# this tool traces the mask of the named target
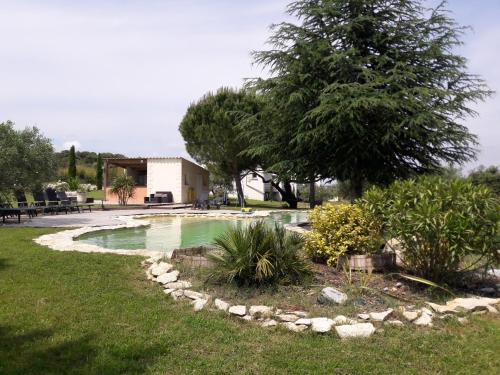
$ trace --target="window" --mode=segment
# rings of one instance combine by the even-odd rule
[[[258,176],[257,173],[253,172],[251,175],[251,180],[257,180]]]
[[[184,185],[188,185],[188,183],[187,174],[184,174]]]

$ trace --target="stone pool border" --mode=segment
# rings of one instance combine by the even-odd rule
[[[56,233],[43,235],[34,239],[35,243],[57,251],[75,251],[87,253],[104,253],[124,255],[133,255],[153,257],[160,255],[164,256],[166,252],[143,249],[109,249],[98,246],[77,241],[78,237],[88,233],[110,230],[145,227],[151,225],[147,218],[168,217],[193,217],[235,219],[262,218],[268,216],[274,212],[298,212],[295,210],[267,210],[265,211],[256,211],[251,214],[245,214],[234,211],[222,211],[183,212],[161,213],[154,213],[127,215],[116,215],[116,219],[123,222],[123,224],[108,225],[100,226],[85,226],[74,229],[63,230]],[[284,225],[289,230],[294,230],[301,231],[303,229],[293,225]]]

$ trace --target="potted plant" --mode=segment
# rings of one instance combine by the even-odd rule
[[[394,265],[395,258],[394,254],[381,252],[383,241],[380,235],[380,225],[370,217],[364,209],[356,204],[327,204],[315,208],[310,215],[311,230],[306,236],[305,250],[316,260],[323,261],[332,266],[343,267],[348,266],[354,270],[379,271]]]
[[[80,184],[77,190],[77,194],[76,195],[78,204],[79,203],[83,203],[87,202],[88,192],[92,191],[97,190],[97,186],[92,184]]]

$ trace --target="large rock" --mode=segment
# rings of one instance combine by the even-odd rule
[[[311,328],[314,332],[323,333],[330,331],[334,323],[335,322],[331,319],[323,317],[319,317],[321,318],[312,318],[311,321]]]
[[[296,321],[295,322],[296,325],[301,325],[310,326],[312,324],[311,319],[305,318],[301,318]]]
[[[234,305],[236,306],[231,306],[228,311],[232,315],[241,316],[245,316],[246,314],[246,306],[242,305]]]
[[[215,298],[214,304],[216,308],[223,311],[227,311],[229,309],[230,305],[230,304],[222,300],[217,298],[216,300]]]
[[[271,317],[273,313],[271,307],[260,305],[256,306],[251,306],[249,309],[249,314],[254,317],[257,318],[267,318]]]
[[[170,271],[173,267],[171,264],[164,262],[160,262],[157,264],[153,264],[150,269],[152,275],[157,277],[165,273]]]
[[[322,289],[318,297],[318,302],[321,304],[342,304],[346,302],[348,298],[346,294],[334,288],[330,287],[327,287]]]
[[[432,326],[432,316],[431,316],[423,311],[419,318],[413,321],[414,324],[420,326]]]
[[[298,320],[299,318],[299,317],[293,314],[278,314],[280,315],[276,315],[278,319],[284,322],[294,322]]]
[[[372,323],[356,323],[358,324],[346,325],[336,326],[335,329],[340,338],[344,339],[348,338],[369,337],[375,332],[375,328]]]
[[[340,325],[353,324],[357,322],[343,315],[338,315],[333,319],[334,325]]]
[[[271,320],[267,320],[263,322],[262,322],[261,326],[264,327],[273,327],[278,325],[276,324],[278,324],[276,320],[270,319]]]
[[[496,304],[500,303],[500,298],[473,297],[468,298],[456,298],[452,300],[447,302],[446,305],[441,305],[429,302],[426,303],[435,311],[439,313],[454,313],[466,311],[467,312],[471,312],[485,310],[483,311],[489,310],[488,307]]]
[[[415,311],[403,311],[402,315],[409,321],[413,321],[417,319],[419,315],[419,312]]]
[[[203,299],[204,295],[202,293],[190,290],[184,290],[184,296],[190,299],[195,300],[199,299]]]
[[[192,302],[194,311],[198,311],[202,310],[207,303],[208,301],[204,299],[197,299]]]
[[[305,331],[308,327],[305,325],[296,325],[295,323],[291,322],[284,322],[286,323],[282,323],[284,327],[294,332],[300,332]]]
[[[179,275],[179,271],[175,270],[174,271],[168,272],[161,275],[157,277],[156,281],[162,284],[165,284],[177,281]]]
[[[165,288],[174,289],[187,289],[191,287],[193,287],[192,286],[191,282],[187,281],[176,281],[178,282],[173,282],[165,284],[164,285]]]
[[[371,320],[378,321],[384,321],[388,316],[392,314],[393,310],[394,309],[388,309],[388,310],[381,312],[373,312],[369,314]]]

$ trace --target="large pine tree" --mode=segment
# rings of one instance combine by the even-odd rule
[[[468,72],[465,58],[457,54],[464,29],[450,17],[443,4],[434,9],[425,9],[420,0],[300,0],[289,5],[288,12],[298,19],[299,23],[282,23],[274,27],[270,42],[272,49],[255,53],[255,60],[271,70],[272,78],[253,81],[254,86],[267,97],[274,119],[253,129],[254,151],[261,155],[280,156],[282,161],[302,175],[311,167],[311,174],[351,181],[354,196],[360,196],[364,182],[383,184],[397,178],[437,170],[442,163],[462,163],[475,157],[476,137],[462,124],[465,118],[476,115],[470,104],[484,99],[491,93],[479,77]]]

